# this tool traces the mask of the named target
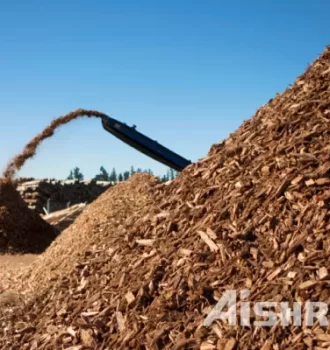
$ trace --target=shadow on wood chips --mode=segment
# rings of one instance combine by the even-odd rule
[[[320,301],[328,303],[330,299],[330,211],[330,47],[289,88],[260,109],[226,140],[212,147],[207,157],[186,169],[172,183],[155,185],[148,193],[146,202],[125,214],[124,206],[109,222],[104,218],[111,205],[107,199],[111,189],[94,202],[79,218],[75,226],[69,229],[72,237],[83,229],[85,237],[91,237],[89,244],[62,275],[59,271],[22,309],[14,308],[1,313],[0,344],[2,349],[99,349],[178,350],[188,349],[215,350],[254,349],[271,350],[328,348],[330,343],[330,330],[316,322],[313,327],[281,326],[278,321],[274,326],[258,327],[253,322],[260,319],[251,311],[251,327],[231,326],[226,322],[216,321],[209,327],[203,326],[203,321],[227,289],[249,289],[251,306],[258,301],[292,302]],[[116,196],[118,203],[127,183],[119,188]],[[66,261],[63,248],[56,261]],[[31,275],[26,275],[21,282],[29,284]],[[44,256],[51,253],[51,247]]]
[[[52,226],[47,223],[37,214],[28,208],[26,204],[16,190],[11,181],[5,180],[0,180],[0,252],[25,253],[39,253],[44,251],[56,237],[56,234]]]

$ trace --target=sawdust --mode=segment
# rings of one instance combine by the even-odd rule
[[[108,191],[92,204],[79,218],[68,236],[93,237],[87,246],[65,267],[63,252],[73,244],[73,237],[63,242],[62,253],[52,255],[54,268],[61,263],[52,280],[38,292],[45,280],[37,281],[43,270],[22,277],[23,282],[35,284],[30,290],[34,292],[26,307],[13,308],[0,316],[0,344],[3,349],[133,349],[146,350],[189,349],[214,350],[253,349],[272,350],[329,348],[330,330],[316,323],[312,328],[274,325],[270,327],[258,327],[252,324],[258,317],[252,313],[251,327],[231,326],[226,322],[216,321],[209,327],[203,326],[203,321],[227,289],[250,289],[249,302],[266,301],[288,302],[323,301],[329,303],[330,265],[330,211],[330,46],[325,51],[291,87],[258,110],[253,118],[247,121],[226,140],[212,147],[207,157],[183,171],[177,179],[168,184],[156,184],[148,194],[147,199],[137,206],[137,199],[126,213],[127,202],[108,224],[105,217],[112,207]],[[127,194],[123,183],[123,201]]]
[[[14,157],[7,167],[3,174],[4,177],[12,179],[17,171],[20,170],[27,160],[34,156],[38,147],[44,140],[53,136],[56,129],[63,125],[68,123],[73,120],[84,116],[100,118],[107,117],[107,115],[103,113],[97,111],[89,110],[79,109],[63,116],[59,117],[52,121],[50,125],[44,129],[41,133],[36,136],[27,144],[22,152]]]

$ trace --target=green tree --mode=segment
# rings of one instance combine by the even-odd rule
[[[115,169],[114,167],[111,173],[109,179],[111,180],[109,181],[116,182],[117,180],[117,174]]]
[[[170,167],[169,173],[170,177],[169,175],[171,181],[172,180],[175,178],[175,174],[173,169],[171,168]]]
[[[131,166],[130,175],[131,176],[135,174],[135,171],[134,166]]]
[[[123,178],[125,181],[129,179],[128,178],[130,177],[130,172],[129,171],[125,171],[123,174]]]
[[[110,181],[110,177],[109,174],[103,166],[101,166],[100,169],[100,173],[95,176],[94,179],[94,180],[99,181]]]
[[[80,170],[80,168],[79,167],[75,167],[73,170],[73,178],[78,181],[82,181],[84,178],[84,176]]]
[[[123,174],[121,173],[119,173],[118,177],[118,181],[121,182],[124,180]]]
[[[69,176],[68,175],[67,180],[73,180],[74,179],[73,175],[73,171],[71,169]]]
[[[81,172],[79,167],[74,167],[76,168],[73,168],[70,172],[69,176],[67,178],[68,180],[72,180],[81,181],[84,179],[84,175]]]
[[[136,173],[142,173],[142,169],[140,168],[139,167],[136,171]]]

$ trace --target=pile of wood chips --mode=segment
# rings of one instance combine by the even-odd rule
[[[82,213],[74,221],[68,229],[61,233],[44,254],[39,256],[35,264],[27,269],[22,271],[21,275],[16,276],[16,285],[11,287],[21,292],[26,298],[30,300],[43,293],[49,286],[57,281],[61,281],[62,277],[70,274],[75,267],[80,256],[88,255],[99,244],[105,244],[111,238],[118,235],[118,230],[122,230],[124,222],[132,220],[134,223],[134,218],[133,213],[151,203],[153,190],[154,186],[159,184],[159,180],[146,174],[137,174],[130,180],[119,184],[110,188],[107,192],[101,195],[97,200],[86,207],[79,205],[74,206],[66,210],[57,212],[45,217],[46,221],[53,225],[59,223],[66,215],[67,210],[74,213],[78,209],[84,209]],[[63,212],[64,217],[60,217]],[[54,223],[52,219],[56,219]]]
[[[56,237],[55,230],[38,215],[28,208],[16,190],[12,182],[9,180],[0,179],[0,253],[10,252],[15,253],[39,253],[44,251]]]
[[[49,200],[49,205],[51,212],[61,210],[67,207],[69,202],[70,205],[86,202],[89,203],[96,199],[101,194],[111,185],[108,183],[91,181],[87,183],[75,181],[69,182],[65,182],[43,179],[45,180],[38,180],[25,182],[18,185],[17,190],[30,208],[40,214],[44,214],[44,208],[47,208]]]
[[[47,215],[42,216],[43,220],[44,220],[56,228],[56,229],[59,233],[63,231],[70,226],[83,211],[85,209],[86,205],[85,203],[79,203],[81,204],[76,204],[65,209],[57,211]]]
[[[246,122],[226,140],[212,147],[208,156],[199,162],[190,166],[175,180],[168,184],[149,183],[146,178],[136,177],[109,190],[87,208],[69,229],[65,231],[43,256],[35,270],[24,275],[22,281],[28,288],[26,307],[3,311],[1,316],[0,343],[3,349],[101,349],[200,349],[204,350],[261,349],[265,350],[296,349],[329,349],[330,331],[316,322],[313,327],[275,324],[269,327],[254,327],[253,322],[258,318],[251,312],[251,326],[231,326],[217,319],[209,328],[202,325],[205,318],[227,289],[250,289],[249,301],[303,302],[308,301],[330,302],[330,211],[330,46],[325,51],[291,87],[258,110],[255,116]],[[138,198],[134,189],[142,182],[145,186]],[[115,200],[120,209],[112,215]],[[72,255],[72,249],[81,253]]]

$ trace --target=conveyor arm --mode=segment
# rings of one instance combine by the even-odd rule
[[[109,118],[103,117],[102,122],[103,128],[121,140],[143,153],[165,165],[178,171],[182,171],[186,167],[191,164],[191,162],[165,147],[161,145],[157,142],[144,135],[136,130],[136,126],[131,127],[112,118],[108,117]]]

